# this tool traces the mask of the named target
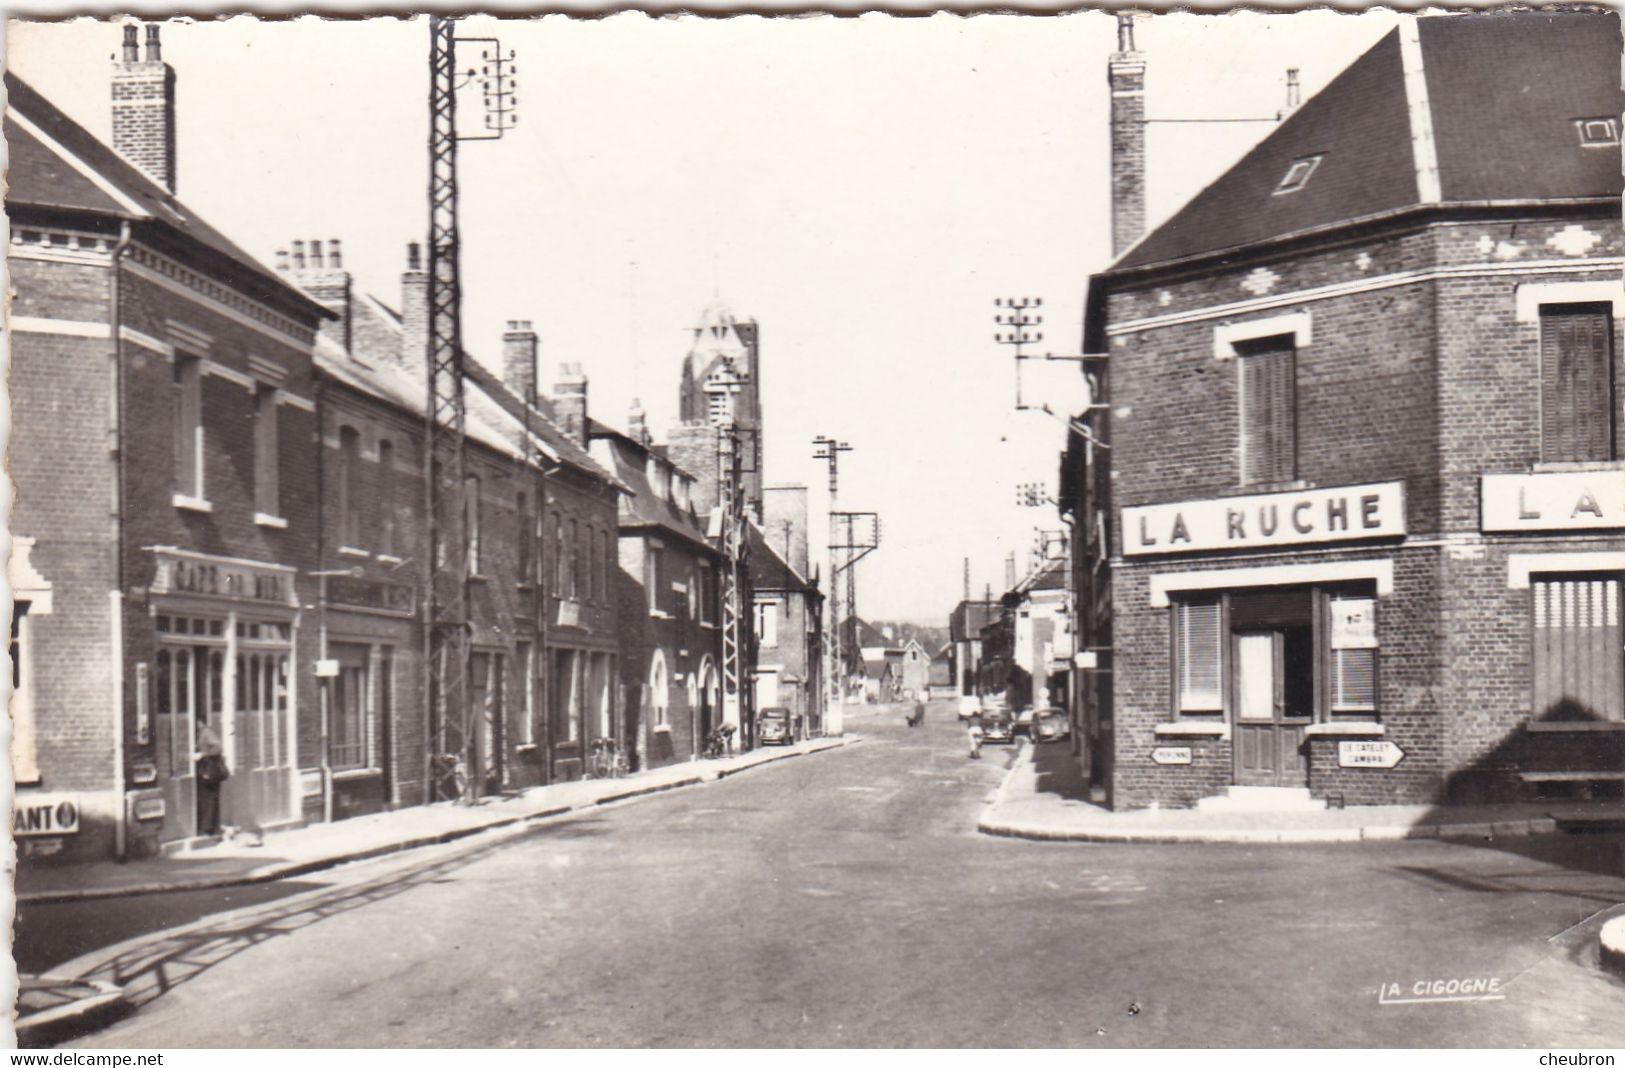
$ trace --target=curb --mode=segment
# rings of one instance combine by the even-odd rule
[[[430,846],[445,844],[486,832],[589,810],[600,806],[718,780],[776,761],[842,748],[863,741],[861,736],[843,736],[832,744],[780,754],[737,768],[705,772],[668,783],[653,784],[586,801],[498,819],[471,827],[461,827],[352,852],[305,861],[277,864],[235,875],[202,879],[184,883],[149,883],[118,887],[101,887],[16,894],[16,907],[59,904],[106,899],[234,888],[264,884],[327,870],[338,866]]]
[[[1032,747],[1025,747],[997,788],[991,793],[976,830],[988,836],[1047,842],[1084,842],[1130,844],[1299,844],[1430,839],[1451,840],[1483,840],[1556,834],[1557,820],[1547,817],[1492,822],[1404,825],[1383,824],[1350,827],[1266,828],[1081,828],[1024,823],[998,819],[992,814],[1005,801],[1011,780],[1031,757]],[[1625,958],[1625,922],[1616,931],[1623,962]]]
[[[1600,930],[1600,961],[1603,967],[1621,976],[1625,976],[1625,915],[1607,921]]]
[[[1428,825],[1407,826],[1381,825],[1351,827],[1266,829],[1165,829],[1125,830],[1051,827],[997,821],[984,816],[978,823],[977,831],[990,836],[1051,842],[1087,842],[1133,844],[1217,843],[1222,844],[1296,844],[1365,842],[1432,839],[1447,840],[1492,840],[1496,838],[1539,836],[1557,832],[1554,819],[1534,819],[1492,824]],[[1621,930],[1621,941],[1625,944],[1625,930]]]

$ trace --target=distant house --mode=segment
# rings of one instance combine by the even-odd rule
[[[793,721],[805,735],[822,731],[823,657],[822,596],[816,577],[808,575],[807,516],[807,492],[804,486],[769,486],[764,489],[764,525],[751,524],[747,533],[749,549],[748,559],[754,596],[757,645],[756,708],[782,707],[789,710]]]

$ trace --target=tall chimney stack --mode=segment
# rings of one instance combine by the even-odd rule
[[[537,406],[537,369],[539,350],[538,337],[530,320],[509,320],[502,336],[503,366],[503,379],[510,389],[528,404]]]
[[[554,387],[553,405],[555,418],[572,441],[584,448],[587,444],[587,422],[588,414],[587,399],[588,381],[579,363],[562,363],[559,368],[559,374]]]
[[[412,241],[408,246],[408,263],[402,278],[402,332],[399,362],[409,370],[427,375],[429,318],[428,297],[428,276],[423,264],[420,244]]]
[[[327,252],[324,257],[321,240],[309,241],[310,255],[305,254],[306,243],[298,240],[291,241],[292,255],[284,248],[276,252],[277,271],[339,317],[335,320],[323,322],[320,329],[343,347],[346,352],[353,352],[352,322],[353,318],[351,275],[342,268],[341,241],[337,237],[327,241]]]
[[[1111,177],[1113,256],[1117,256],[1141,237],[1146,225],[1145,172],[1145,120],[1144,93],[1146,65],[1143,54],[1135,49],[1132,14],[1118,14],[1118,48],[1109,61],[1109,79],[1111,98]]]
[[[654,441],[647,423],[647,414],[638,399],[634,398],[631,403],[628,418],[628,435],[646,447]]]
[[[1277,121],[1283,121],[1298,109],[1301,104],[1301,88],[1298,68],[1288,68],[1286,72],[1286,100],[1284,108],[1277,112]]]
[[[112,147],[129,162],[172,194],[176,188],[176,149],[175,72],[162,58],[158,24],[146,24],[146,54],[143,60],[138,58],[136,25],[124,26],[121,58],[114,63],[111,86],[112,128]]]

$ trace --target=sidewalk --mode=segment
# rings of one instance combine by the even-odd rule
[[[75,865],[23,867],[15,872],[16,901],[24,905],[240,886],[285,879],[355,861],[454,840],[496,828],[545,819],[625,799],[720,779],[770,763],[860,742],[861,736],[815,739],[782,748],[763,748],[728,758],[690,762],[646,771],[625,778],[584,780],[528,789],[522,793],[469,806],[452,803],[421,806],[266,834],[262,846],[239,840],[176,855],[121,864],[111,861]]]
[[[1474,806],[1395,805],[1353,807],[1320,811],[1199,811],[1191,809],[1112,811],[1088,801],[1088,790],[1066,743],[1026,744],[992,801],[984,810],[977,828],[984,834],[1049,841],[1170,843],[1294,843],[1435,838],[1480,840],[1555,833],[1562,822],[1625,821],[1625,805],[1593,803],[1582,806],[1561,802]]]

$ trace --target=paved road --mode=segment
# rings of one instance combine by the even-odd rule
[[[895,716],[851,720],[869,742],[502,838],[498,845],[451,847],[342,870],[292,896],[251,904],[125,956],[122,975],[143,1005],[132,1017],[83,1041],[96,1046],[787,1046],[1527,1045],[1558,1048],[1625,1044],[1625,983],[1604,976],[1586,959],[1599,915],[1625,899],[1618,838],[1522,842],[1522,852],[1439,842],[1275,847],[1042,844],[976,836],[973,820],[1006,763],[998,747],[979,763],[966,761],[952,717],[939,706],[923,729],[907,730]],[[1483,976],[1502,980],[1505,1001],[1380,1006],[1382,984]],[[51,925],[45,908],[24,921]]]

